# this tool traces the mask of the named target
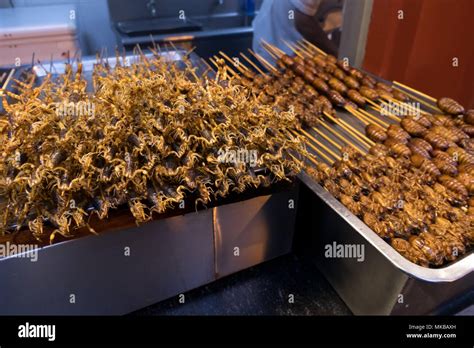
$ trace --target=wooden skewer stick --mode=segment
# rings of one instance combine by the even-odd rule
[[[360,109],[356,110],[349,107],[347,108],[346,108],[349,112],[354,113],[363,119],[368,123],[374,123],[380,125],[385,128],[386,128],[390,125],[389,124],[372,115],[364,110]]]
[[[357,134],[359,132],[357,131],[351,127],[347,127],[344,122],[333,117],[329,114],[326,112],[324,112],[324,115],[330,119],[332,121],[337,124],[350,134],[362,144],[367,147],[369,148],[371,146],[375,144],[363,134],[363,137]],[[366,139],[363,138],[365,137]]]
[[[304,56],[294,47],[288,42],[286,40],[282,39],[283,43],[293,51],[293,53],[294,53],[301,58],[304,58]]]
[[[376,118],[373,119],[366,116],[364,114],[358,113],[359,117],[361,117],[364,121],[362,122],[366,125],[372,124],[379,125],[385,128],[386,128],[390,125]]]
[[[316,46],[307,40],[305,39],[302,40],[308,45],[314,49],[319,53],[325,56],[327,55],[327,53],[320,49]]]
[[[305,143],[306,143],[321,156],[326,159],[329,163],[333,163],[335,161],[329,157],[323,152],[319,149],[314,146],[314,145],[310,143],[308,139],[304,138]],[[299,137],[299,136],[295,131],[291,130],[290,130],[295,136]]]
[[[371,105],[370,107],[382,115],[384,115],[397,122],[399,122],[400,121],[398,117],[394,115],[387,110],[382,111],[382,107],[371,100],[367,98],[363,98]]]
[[[315,158],[315,156],[309,153],[308,152],[308,156],[304,156],[303,154],[303,157],[309,160],[315,164],[317,165],[319,164],[318,161],[313,158],[314,156]],[[288,152],[289,155],[297,162],[301,161],[301,160],[295,157],[295,156]]]
[[[364,141],[370,146],[376,144],[371,140],[362,132],[357,129],[356,129],[345,121],[341,119],[338,119],[339,122],[344,125],[348,128],[352,130],[357,136],[360,140]]]
[[[304,158],[308,159],[315,164],[317,165],[320,163],[317,161],[317,157],[313,154],[307,151],[305,151],[305,154],[298,153],[298,155]],[[287,152],[296,162],[300,162],[304,160],[298,158],[294,156],[291,152],[287,151]]]
[[[230,58],[228,55],[221,51],[218,52],[225,58],[238,69],[242,72],[239,68],[243,68],[245,71],[249,71],[250,69],[246,66],[238,61],[235,60]]]
[[[362,154],[365,154],[365,152],[363,151],[358,147],[346,138],[341,135],[341,134],[331,127],[327,126],[324,121],[323,121],[319,123],[325,128],[332,133],[337,137],[344,143],[350,146]]]
[[[313,130],[316,131],[316,132],[330,143],[339,150],[341,150],[342,146],[334,141],[334,140],[329,137],[323,132],[315,127],[312,127]]]
[[[227,60],[228,60],[230,64],[234,65],[239,72],[242,73],[244,73],[249,69],[245,67],[245,69],[244,70],[243,65],[241,67],[241,64],[238,64],[224,53],[220,51],[219,53]]]
[[[278,60],[280,56],[275,54],[268,46],[264,45],[262,45],[262,46],[273,59]]]
[[[362,114],[366,116],[366,118],[371,119],[372,121],[377,123],[377,122],[384,127],[388,127],[389,125],[389,124],[385,122],[376,116],[371,114],[368,112],[362,109],[357,110]],[[399,120],[398,116],[397,119]]]
[[[307,57],[311,57],[312,55],[311,51],[305,46],[300,42],[298,42],[294,44],[298,49],[303,54]]]
[[[204,63],[208,70],[210,70],[214,72],[216,71],[209,65],[209,64],[205,59],[201,58],[201,61]]]
[[[2,90],[6,90],[7,87],[14,74],[16,70],[17,69],[11,69],[2,87]],[[45,71],[46,73],[46,70]]]
[[[284,55],[285,53],[284,51],[275,46],[270,44],[266,41],[263,38],[262,40],[263,44],[264,44],[274,51],[276,53],[274,54],[280,55]]]
[[[399,87],[394,86],[393,88],[407,95],[412,99],[417,101],[421,104],[437,112],[442,113],[443,113],[438,107],[427,102],[423,100],[418,98],[412,94],[399,88]]]
[[[340,155],[337,154],[322,143],[320,142],[314,137],[303,129],[300,129],[300,133],[301,131],[306,137],[310,139],[316,144],[322,148],[328,153],[336,159],[341,159]]]
[[[255,70],[259,73],[264,76],[267,76],[258,66],[244,54],[241,51],[240,54]]]
[[[258,60],[263,64],[270,70],[275,73],[279,72],[278,71],[275,67],[261,56],[258,54],[254,52],[250,49],[247,50]]]
[[[404,103],[396,99],[388,97],[381,97],[384,99],[389,102],[391,102],[401,107],[405,107],[406,108],[410,111],[416,113],[420,112],[418,113],[424,114],[428,114],[427,112],[422,110],[418,110],[414,109],[411,105]]]
[[[308,51],[310,55],[320,55],[320,53],[312,47],[305,42],[305,40],[301,41],[300,42],[300,46],[303,46]]]
[[[232,76],[233,77],[235,77],[239,79],[242,77],[227,64],[222,60],[221,60],[223,63],[222,67],[224,68],[224,72],[226,75],[228,71]],[[215,61],[218,63],[220,58],[216,56],[214,56]]]
[[[429,100],[430,100],[435,103],[438,101],[434,98],[413,88],[407,86],[399,82],[395,81],[393,81],[393,83],[404,88],[421,96]]]
[[[216,67],[217,71],[215,78],[215,81],[219,81],[221,73],[221,68],[217,62],[211,57],[210,56],[209,61]]]
[[[365,125],[369,124],[371,122],[369,122],[365,119],[366,118],[360,115],[360,114],[356,112],[356,110],[348,106],[345,106],[344,108],[353,115],[357,118]]]

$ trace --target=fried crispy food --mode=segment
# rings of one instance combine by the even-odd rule
[[[282,130],[295,126],[295,116],[293,112],[275,110],[273,105],[264,105],[246,88],[232,79],[202,79],[197,77],[189,61],[185,61],[187,68],[183,69],[157,56],[152,60],[142,57],[141,61],[128,66],[118,65],[113,69],[109,66],[97,64],[93,73],[93,92],[86,92],[87,84],[81,74],[81,67],[74,73],[70,65],[66,65],[66,73],[57,80],[48,79],[41,85],[19,95],[11,95],[15,103],[3,102],[9,121],[2,124],[2,134],[5,138],[0,145],[0,200],[3,204],[0,213],[0,230],[2,234],[28,226],[36,238],[44,238],[46,222],[54,227],[51,239],[57,233],[70,238],[78,228],[87,227],[91,216],[96,215],[101,219],[106,218],[110,210],[127,205],[138,223],[149,220],[154,212],[161,213],[176,206],[188,197],[195,197],[195,204],[207,204],[214,199],[279,180],[287,180],[299,172],[302,163],[296,158],[305,152],[300,138],[290,135]],[[64,112],[63,104],[92,107]],[[239,151],[244,151],[244,158],[238,158]],[[224,76],[227,71],[221,70],[218,75]]]

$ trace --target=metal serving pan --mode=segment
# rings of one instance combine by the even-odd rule
[[[315,260],[320,269],[346,303],[355,314],[413,314],[436,313],[447,303],[474,289],[474,254],[473,250],[457,260],[441,268],[427,268],[419,266],[407,260],[388,244],[311,177],[304,172],[299,175],[300,179],[313,194],[311,201],[311,209],[302,217],[309,221],[314,236]],[[366,256],[364,262],[358,262],[353,259],[324,258],[324,247],[334,242],[345,244],[364,244]],[[337,112],[338,116],[352,126],[364,133],[363,124],[354,116],[346,112]],[[312,130],[307,131],[326,146],[331,147],[330,143]],[[324,133],[336,143],[343,144],[329,132]],[[332,129],[343,130],[337,125],[332,125]],[[383,121],[394,123],[384,116]],[[354,144],[361,145],[356,140]]]
[[[2,283],[0,302],[0,315],[119,315],[126,314],[175,296],[178,304],[180,299],[178,295],[233,273],[285,254],[291,251],[297,207],[288,210],[288,200],[297,201],[298,185],[291,185],[273,192],[207,209],[145,223],[139,226],[131,226],[67,241],[37,249],[35,257],[23,257],[26,253],[0,258],[0,276]]]
[[[184,211],[177,216],[167,217],[137,226],[121,224],[121,220],[110,221],[110,230],[96,236],[91,235],[35,249],[37,261],[33,262],[25,253],[0,258],[0,276],[2,283],[0,302],[0,315],[119,315],[129,313],[203,285],[230,274],[282,255],[291,251],[295,224],[298,194],[298,185],[275,185],[269,188],[245,193],[219,201],[219,205],[198,211]],[[90,78],[96,59],[86,58],[82,60],[85,78]],[[163,52],[168,59],[179,62],[185,53],[184,51]],[[52,63],[53,75],[64,71],[64,61]],[[39,65],[32,67],[40,81],[48,72]],[[199,59],[194,53],[190,57],[195,66],[199,66]],[[109,58],[109,63],[113,68],[116,58]],[[133,62],[134,56],[129,56],[128,63]],[[293,201],[294,205],[289,206],[289,200]]]

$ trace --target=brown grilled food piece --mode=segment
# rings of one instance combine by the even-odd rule
[[[379,97],[379,95],[375,89],[365,86],[361,86],[359,89],[359,93],[366,98],[371,100],[374,101],[378,99]]]
[[[412,136],[421,136],[427,129],[412,118],[410,117],[404,117],[400,122],[400,124],[406,132],[410,134]]]
[[[402,128],[398,125],[392,124],[387,128],[387,136],[397,140],[399,142],[406,144],[410,138],[410,135]]]
[[[465,111],[464,107],[461,105],[456,101],[450,98],[444,97],[440,98],[437,102],[437,106],[438,106],[440,110],[449,114],[456,115],[463,114]]]
[[[359,106],[361,107],[365,106],[366,102],[364,98],[357,90],[353,89],[349,89],[347,92],[347,96],[351,101],[355,103]]]
[[[414,167],[418,168],[432,177],[437,177],[441,175],[441,173],[439,169],[435,166],[433,162],[426,158],[422,156],[417,154],[413,154],[410,158],[411,162],[412,163]]]
[[[329,78],[328,84],[332,89],[340,93],[341,94],[345,94],[348,90],[347,86],[341,81],[339,79],[335,78],[331,78],[330,80]]]
[[[345,105],[346,103],[345,99],[343,98],[341,94],[334,90],[329,90],[326,94],[330,101],[334,104],[341,107]]]
[[[467,111],[463,117],[464,122],[465,122],[470,125],[474,125],[474,109],[471,109]]]
[[[461,184],[465,186],[469,194],[470,195],[474,195],[474,176],[471,175],[467,173],[460,173],[456,178]]]
[[[441,172],[443,174],[449,175],[451,176],[455,176],[458,174],[458,170],[456,165],[454,165],[448,161],[439,158],[435,158],[434,157],[433,162],[436,166]]]
[[[425,140],[431,144],[434,148],[442,150],[447,150],[450,145],[450,143],[444,138],[438,134],[429,130],[423,135],[424,140]]]
[[[447,175],[442,175],[438,177],[439,182],[444,185],[444,186],[450,190],[459,194],[467,198],[468,194],[467,188],[461,183],[456,179]]]
[[[384,145],[386,146],[391,150],[389,151],[397,157],[407,157],[411,155],[411,150],[405,144],[400,142],[396,139],[389,137],[385,140]]]
[[[383,143],[386,139],[387,141],[387,134],[384,129],[377,125],[372,123],[371,123],[366,126],[365,130],[366,134],[369,138],[370,139],[378,143]]]

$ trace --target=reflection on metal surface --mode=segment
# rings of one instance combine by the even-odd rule
[[[190,41],[194,39],[194,36],[190,35],[185,35],[181,36],[177,35],[178,36],[168,36],[164,37],[163,41],[174,41],[172,42],[179,41]]]
[[[211,210],[150,222],[140,226],[69,241],[39,249],[37,262],[32,262],[28,259],[11,257],[0,260],[0,277],[2,281],[2,296],[0,296],[0,315],[122,315],[147,306],[210,282],[214,280],[214,257]],[[72,304],[69,300],[72,293],[75,297],[76,303]],[[130,256],[125,255],[125,248],[130,251]]]
[[[289,199],[297,200],[297,189],[278,193],[268,196],[264,196],[232,204],[216,207],[215,236],[218,241],[216,244],[217,276],[222,277],[290,252],[293,238],[296,213],[296,207],[289,210],[288,203]]]
[[[288,199],[296,199],[296,191],[292,190],[250,199],[197,212],[150,222],[141,225],[55,244],[38,249],[37,261],[33,262],[28,258],[6,257],[0,260],[0,277],[2,281],[2,295],[0,299],[0,315],[119,315],[131,312],[211,282],[223,276],[287,253],[291,249],[294,225],[295,209],[288,210]],[[240,257],[232,257],[234,246],[240,246]],[[70,295],[75,295],[76,304],[69,303]],[[129,256],[125,255],[125,247],[130,252]]]

